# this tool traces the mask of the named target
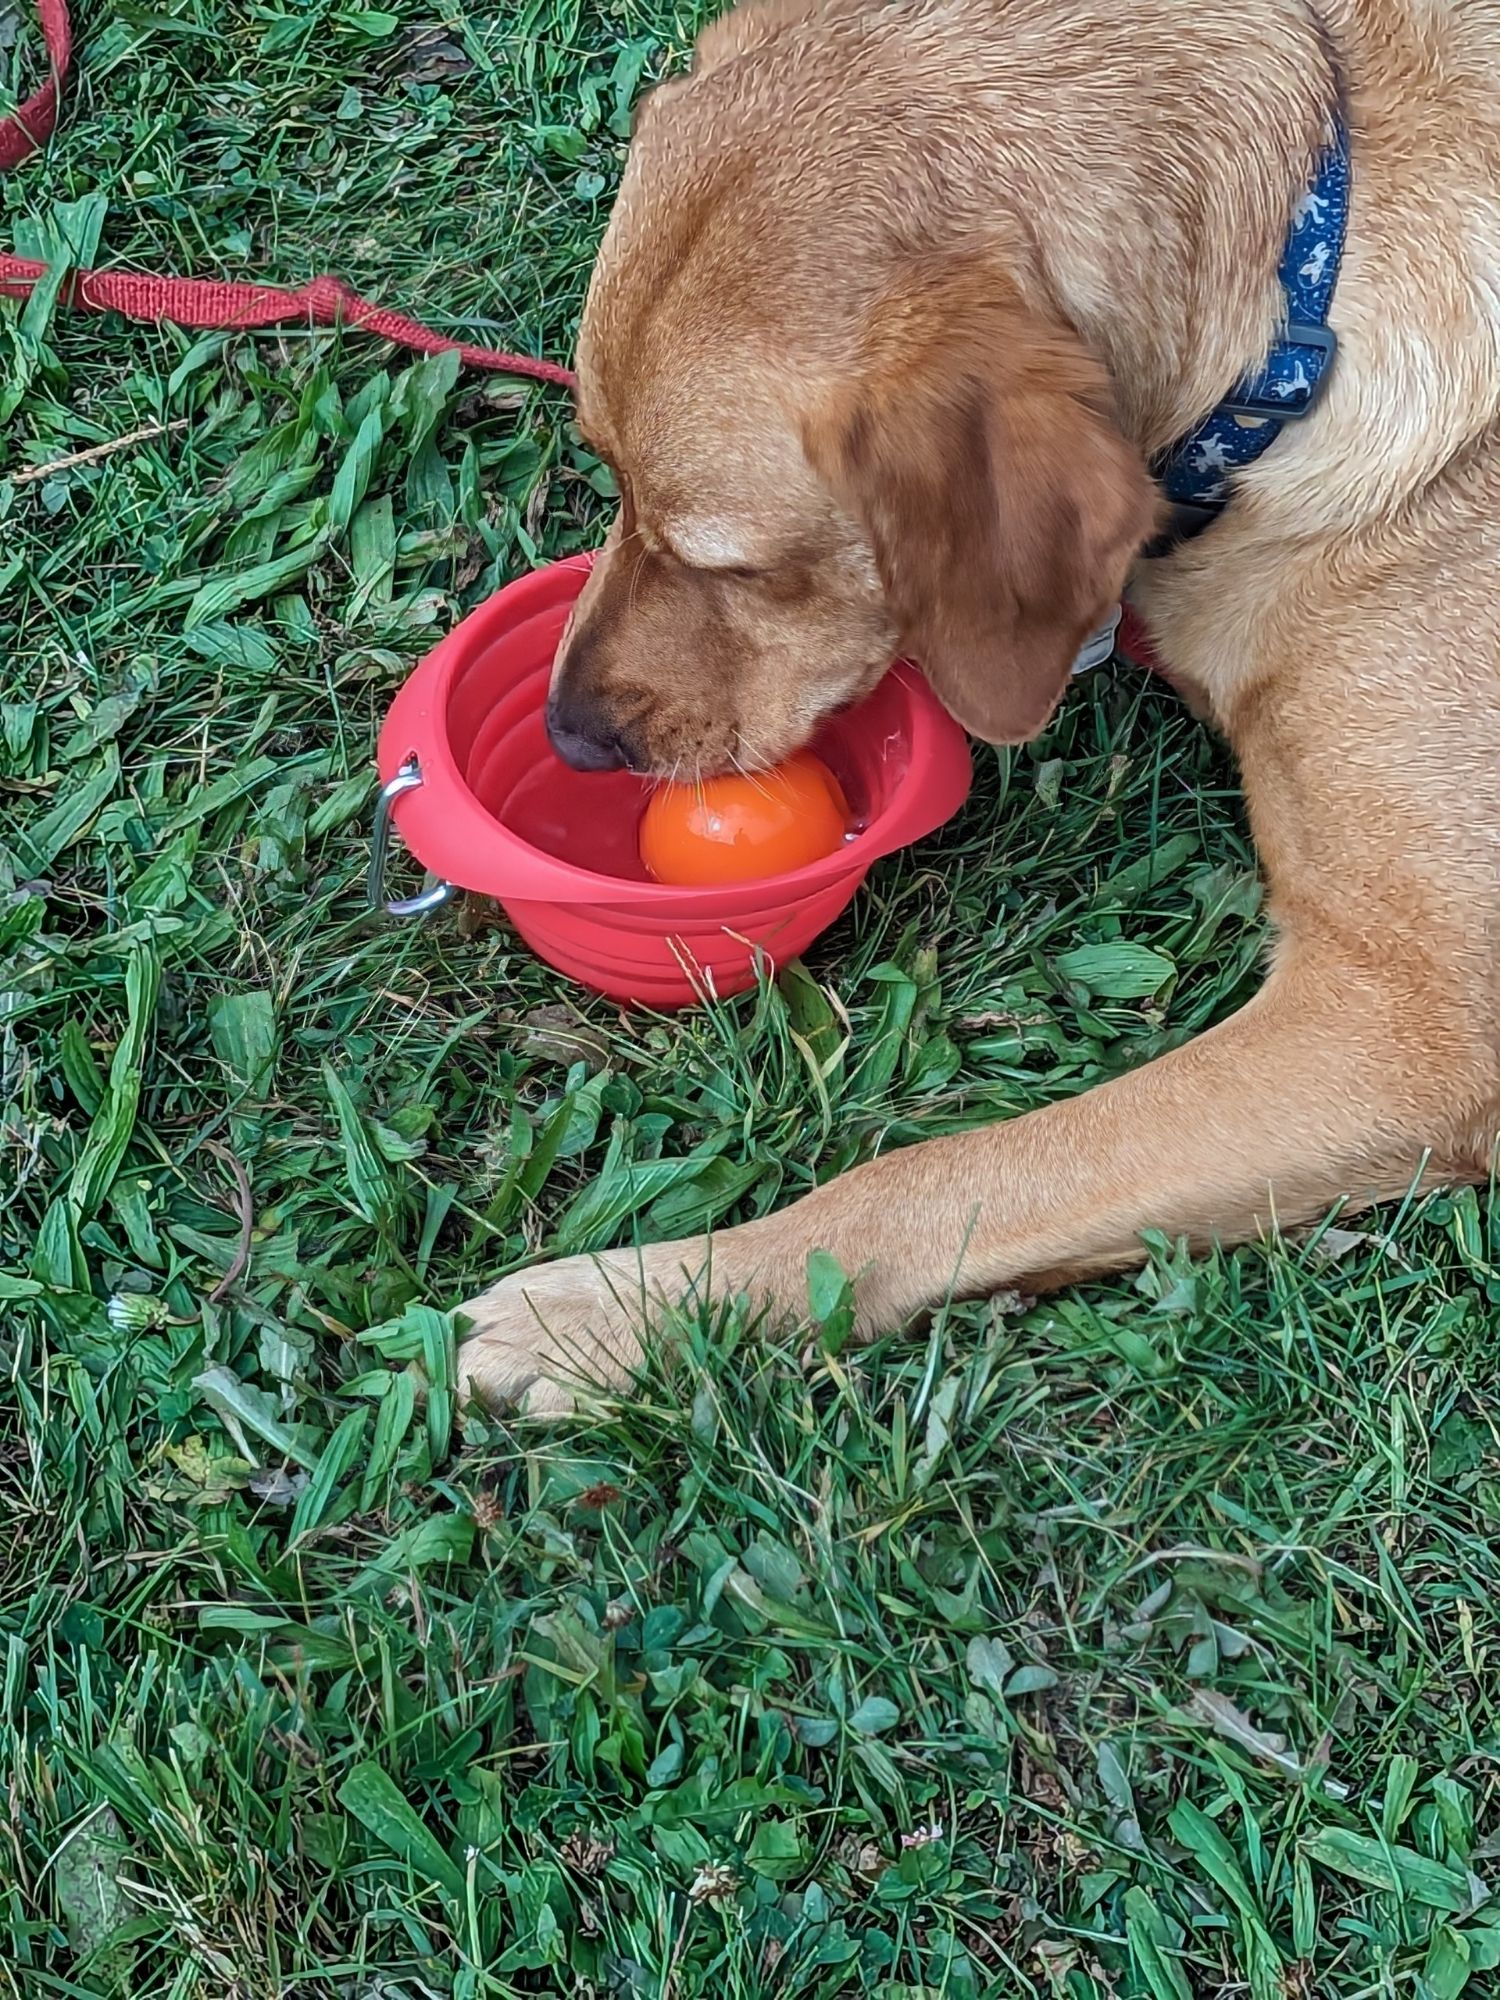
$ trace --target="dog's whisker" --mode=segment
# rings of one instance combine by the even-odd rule
[[[736,772],[748,782],[756,793],[769,802],[773,802],[773,796],[768,787],[759,781],[760,774],[743,763],[736,751],[730,750],[729,760]]]

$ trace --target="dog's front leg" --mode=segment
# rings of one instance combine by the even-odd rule
[[[1172,1054],[1071,1100],[974,1133],[916,1144],[847,1173],[782,1211],[714,1237],[565,1260],[507,1278],[464,1308],[475,1328],[461,1355],[466,1386],[485,1401],[521,1401],[537,1413],[566,1408],[578,1377],[617,1386],[640,1361],[640,1329],[661,1302],[696,1288],[719,1297],[743,1293],[776,1313],[805,1311],[805,1258],[816,1247],[832,1252],[853,1279],[864,1332],[883,1333],[950,1295],[975,1296],[1015,1283],[1045,1286],[1121,1267],[1139,1258],[1141,1232],[1153,1227],[1198,1243],[1242,1240],[1269,1226],[1307,1223],[1344,1198],[1356,1205],[1404,1192],[1426,1163],[1436,1175],[1484,1171],[1472,1134],[1485,1131],[1495,1094],[1488,1061],[1466,1061],[1461,1036],[1444,1036],[1437,1010],[1426,1012],[1420,1047],[1401,1033],[1412,1003],[1397,1004],[1376,975],[1307,954],[1299,964],[1287,957],[1257,998],[1238,1015]],[[1460,1130],[1471,1135],[1461,1158],[1449,1142]]]

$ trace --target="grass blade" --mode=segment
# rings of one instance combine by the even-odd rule
[[[340,1785],[337,1794],[340,1805],[383,1846],[406,1862],[422,1881],[440,1887],[455,1900],[464,1897],[464,1875],[418,1817],[389,1774],[373,1760],[356,1766]]]
[[[1314,1862],[1398,1898],[1452,1914],[1466,1913],[1487,1899],[1483,1886],[1457,1871],[1405,1847],[1392,1846],[1344,1829],[1326,1828],[1303,1842],[1301,1851]]]
[[[161,974],[159,961],[151,950],[140,945],[132,952],[126,975],[126,1026],[111,1063],[108,1085],[76,1163],[69,1186],[69,1199],[77,1215],[91,1218],[100,1209],[120,1167],[133,1136],[142,1086],[146,1042],[157,1003]]]

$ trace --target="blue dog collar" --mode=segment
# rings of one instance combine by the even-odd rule
[[[1328,377],[1338,347],[1328,321],[1346,237],[1351,175],[1348,131],[1341,115],[1335,122],[1311,185],[1296,204],[1278,274],[1287,304],[1283,326],[1260,369],[1244,380],[1186,439],[1170,449],[1155,470],[1175,517],[1164,542],[1169,546],[1206,529],[1228,503],[1232,473],[1262,457],[1286,424],[1310,412]]]

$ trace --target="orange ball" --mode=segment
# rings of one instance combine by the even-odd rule
[[[821,759],[803,750],[773,769],[748,775],[730,774],[690,784],[664,784],[649,799],[640,828],[640,855],[649,874],[657,881],[686,887],[750,881],[796,869],[839,849],[850,827],[850,811],[837,780]]]

